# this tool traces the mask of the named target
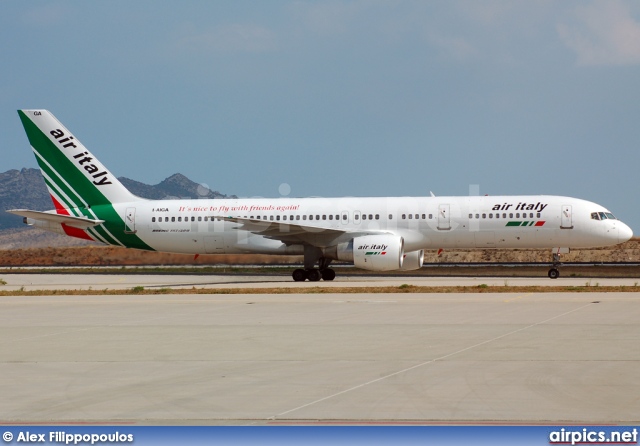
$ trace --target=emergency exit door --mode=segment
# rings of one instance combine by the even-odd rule
[[[438,230],[451,230],[450,221],[450,204],[440,204],[438,210]]]
[[[126,208],[125,215],[125,225],[124,232],[127,233],[136,233],[135,220],[136,207],[130,207]]]
[[[561,229],[571,229],[573,228],[572,219],[572,206],[570,205],[564,205],[562,206],[561,215]]]

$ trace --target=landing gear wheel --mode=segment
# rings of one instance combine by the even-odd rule
[[[553,279],[557,279],[559,276],[559,270],[555,268],[551,268],[548,273],[549,278]]]
[[[308,280],[312,282],[316,282],[320,280],[321,278],[321,274],[319,270],[316,269],[306,270]]]
[[[332,269],[326,268],[328,269],[325,269],[321,270],[322,279],[325,281],[331,281],[335,279],[336,275],[335,271]]]
[[[294,281],[298,282],[305,281],[307,278],[307,273],[305,270],[301,269],[297,269],[293,271],[292,276]]]

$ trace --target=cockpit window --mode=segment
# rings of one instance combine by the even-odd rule
[[[616,220],[616,218],[612,213],[606,212],[592,212],[591,215],[591,219],[598,220],[605,220],[609,219]]]

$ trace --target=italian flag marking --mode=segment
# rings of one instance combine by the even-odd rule
[[[505,226],[508,227],[513,226],[511,227],[515,227],[534,226],[539,227],[544,225],[546,221],[508,221]]]

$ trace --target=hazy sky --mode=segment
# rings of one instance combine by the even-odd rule
[[[478,184],[481,194],[546,194],[574,196],[603,204],[640,234],[640,198],[637,193],[640,164],[640,1],[484,1],[480,0],[412,1],[153,1],[2,1],[0,8],[0,127],[3,136],[1,170],[37,166],[17,114],[18,108],[46,108],[53,112],[114,174],[154,184],[177,172],[229,195],[278,197],[281,183],[289,184],[292,196],[376,196],[467,195],[470,185]]]

